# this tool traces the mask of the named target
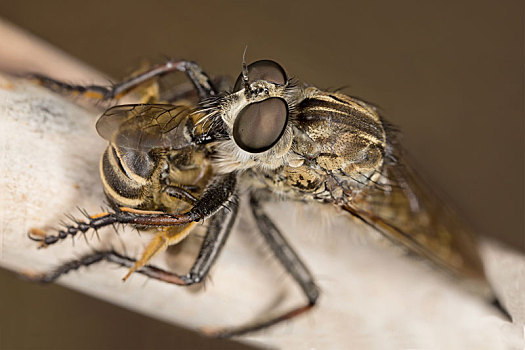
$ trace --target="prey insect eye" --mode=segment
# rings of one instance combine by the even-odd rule
[[[238,114],[233,127],[233,138],[237,145],[246,152],[255,153],[261,153],[271,148],[281,137],[285,129],[288,118],[288,107],[286,103],[283,99],[274,97],[275,98],[269,98],[260,102],[256,102],[248,105]]]
[[[286,74],[283,68],[279,64],[274,61],[268,60],[260,60],[248,65],[248,77],[250,82],[259,80],[263,80],[278,84],[285,84],[287,80]],[[243,84],[243,78],[241,73],[235,82],[234,88],[234,92],[241,91]]]

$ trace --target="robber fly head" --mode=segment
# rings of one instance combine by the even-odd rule
[[[297,85],[288,78],[283,68],[274,61],[266,60],[261,60],[247,66],[243,63],[243,69],[230,92],[206,102],[201,111],[205,113],[204,120],[208,121],[211,128],[222,128],[226,137],[217,144],[218,158],[225,171],[239,170],[258,166],[268,169],[274,169],[286,163],[293,140],[293,132],[290,121],[297,102]]]

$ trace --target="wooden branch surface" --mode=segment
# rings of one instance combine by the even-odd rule
[[[316,207],[298,207],[289,203],[274,203],[268,211],[310,268],[322,289],[320,303],[310,314],[242,339],[259,345],[291,349],[392,348],[503,349],[523,347],[523,325],[525,321],[525,257],[493,243],[483,244],[484,257],[490,279],[514,318],[513,324],[504,321],[482,301],[458,289],[448,280],[429,268],[379,244],[368,244],[369,229],[343,215]],[[2,175],[0,179],[0,265],[15,271],[44,271],[83,253],[109,246],[137,257],[150,237],[147,233],[140,236],[132,230],[101,230],[99,239],[89,234],[86,241],[78,236],[73,243],[70,238],[47,249],[37,249],[37,244],[27,238],[26,232],[33,227],[51,229],[58,226],[65,212],[80,216],[76,206],[95,214],[104,203],[98,172],[98,160],[106,144],[96,133],[94,127],[98,112],[88,111],[63,98],[30,83],[2,75],[0,79],[0,138]],[[240,325],[268,312],[280,310],[303,302],[304,298],[258,237],[248,211],[244,208],[233,233],[212,272],[212,279],[203,287],[183,288],[156,282],[135,273],[125,284],[121,279],[127,271],[104,263],[74,272],[60,279],[59,283],[130,309],[176,324],[191,328],[207,326]],[[37,71],[59,78],[84,83],[105,82],[104,77],[45,44],[4,24],[0,24],[0,36],[10,47],[0,44],[0,65],[4,70]],[[195,256],[201,238],[196,233],[188,241],[155,259],[155,263],[183,272]]]

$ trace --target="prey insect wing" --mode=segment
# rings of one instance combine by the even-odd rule
[[[109,108],[99,119],[96,124],[96,129],[100,136],[117,146],[142,151],[148,151],[155,148],[162,148],[179,149],[191,145],[191,140],[189,136],[185,134],[186,124],[192,112],[192,108],[181,105],[158,104],[129,104],[125,105],[120,105]]]

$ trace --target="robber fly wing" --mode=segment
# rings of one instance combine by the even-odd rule
[[[412,252],[429,259],[446,270],[456,275],[478,279],[484,279],[483,266],[476,245],[476,241],[473,235],[455,212],[434,194],[412,170],[400,154],[396,154],[395,161],[389,161],[385,164],[379,177],[367,188],[355,197],[345,209],[376,229],[388,238],[395,242],[400,243]]]
[[[99,135],[108,141],[118,146],[143,151],[148,151],[154,148],[168,148],[177,149],[182,148],[191,144],[191,140],[185,131],[188,120],[193,110],[187,106],[164,104],[129,104],[111,107],[99,118],[96,124],[96,128]]]

